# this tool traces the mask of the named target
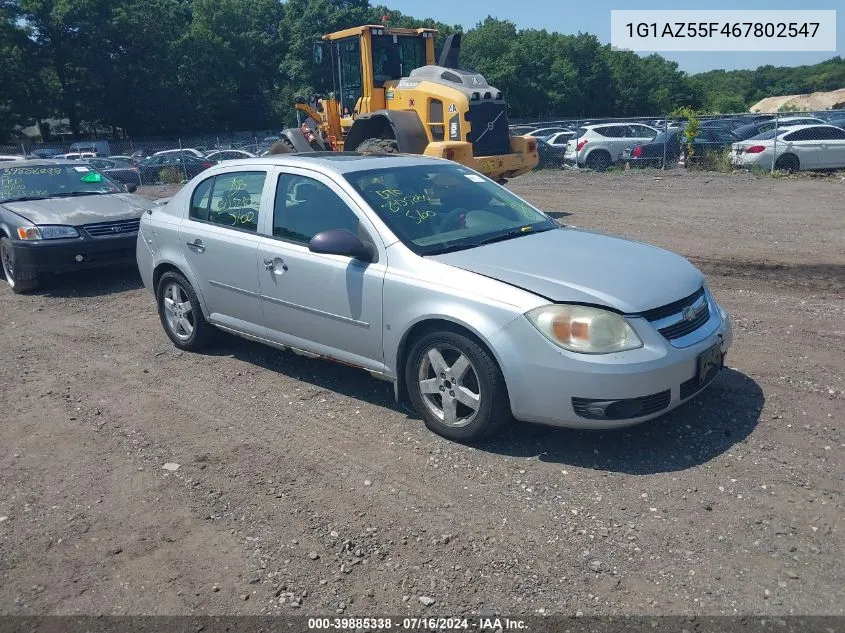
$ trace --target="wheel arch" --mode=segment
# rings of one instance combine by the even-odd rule
[[[494,347],[481,332],[464,321],[451,316],[443,315],[423,317],[410,325],[403,334],[398,345],[395,360],[395,365],[396,380],[394,384],[394,394],[397,402],[407,402],[408,397],[407,386],[405,382],[405,366],[409,352],[415,341],[430,332],[444,330],[464,335],[473,340],[485,350],[492,357],[502,372],[502,362]]]
[[[158,287],[160,279],[165,273],[170,271],[175,272],[183,276],[191,285],[199,301],[204,317],[208,318],[209,314],[201,289],[192,274],[186,270],[186,268],[168,260],[157,262],[153,270],[152,285],[156,301],[158,301]]]
[[[399,152],[417,154],[422,154],[428,144],[428,139],[423,124],[416,112],[400,110],[379,110],[372,113],[360,115],[353,124],[344,141],[344,150],[353,151],[365,140],[372,138],[391,138],[396,140]]]

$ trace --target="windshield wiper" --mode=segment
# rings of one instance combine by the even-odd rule
[[[532,234],[542,232],[553,229],[549,228],[534,229],[532,226],[528,225],[511,230],[505,233],[493,236],[479,240],[475,245],[482,245],[511,239]]]
[[[535,229],[528,225],[472,242],[456,243],[439,248],[424,254],[429,255],[435,255],[473,248],[496,242],[503,241],[530,234],[544,232],[550,230],[555,227]]]
[[[90,191],[86,192],[82,191],[77,191],[75,192],[71,192],[59,193],[55,194],[55,197],[75,197],[82,196],[103,195],[109,192],[104,192]]]
[[[0,200],[0,204],[12,202],[18,202],[33,201],[46,199],[50,196],[23,196],[21,197],[11,198]]]

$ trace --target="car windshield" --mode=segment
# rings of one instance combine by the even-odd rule
[[[353,172],[345,175],[346,179],[399,238],[417,254],[425,255],[469,248],[490,242],[520,237],[530,233],[556,228],[560,225],[512,193],[467,168],[457,165],[418,165]]]
[[[105,176],[89,166],[73,164],[63,165],[54,164],[10,167],[0,168],[0,202],[18,200],[105,194],[121,192],[121,189]]]

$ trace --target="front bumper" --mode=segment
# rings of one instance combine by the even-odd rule
[[[113,265],[121,265],[135,262],[135,250],[137,233],[133,232],[114,236],[92,238],[87,236],[67,239],[26,241],[14,239],[13,246],[16,265],[22,271],[41,273],[61,273]]]
[[[674,347],[643,318],[632,318],[628,321],[643,341],[644,348],[605,355],[588,355],[571,353],[555,346],[542,336],[526,318],[518,318],[501,330],[491,343],[498,353],[508,389],[514,417],[519,420],[563,427],[600,429],[634,425],[665,414],[702,391],[709,383],[699,386],[697,379],[699,355],[718,343],[723,360],[732,342],[732,327],[729,315],[714,302],[711,318],[719,321],[702,326],[702,332],[710,332],[700,340],[683,348]],[[648,414],[618,419],[592,419],[584,416],[584,408],[592,401],[628,401],[642,403]]]

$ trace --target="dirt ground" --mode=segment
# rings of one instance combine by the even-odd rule
[[[474,448],[448,442],[428,432],[419,419],[393,403],[391,386],[352,368],[306,359],[225,336],[208,354],[181,353],[170,344],[135,270],[82,274],[25,297],[0,288],[0,612],[7,614],[235,614],[286,613],[363,615],[546,614],[845,614],[845,468],[845,182],[838,177],[785,179],[679,172],[600,173],[540,172],[511,181],[512,189],[577,226],[618,233],[679,251],[701,267],[735,320],[735,339],[726,370],[704,395],[659,420],[624,431],[582,432],[516,424],[506,435]]]

